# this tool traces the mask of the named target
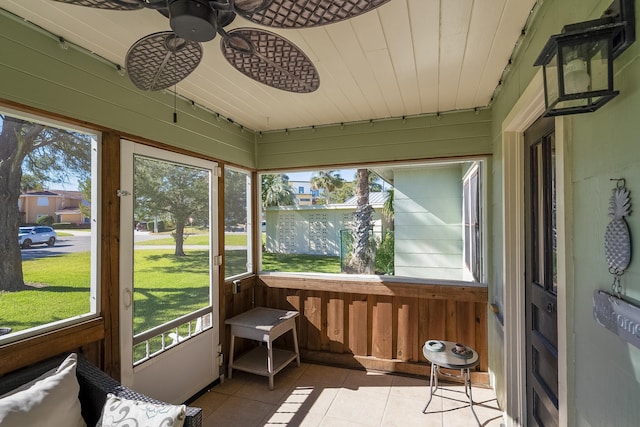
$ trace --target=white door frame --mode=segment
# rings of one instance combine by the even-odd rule
[[[122,188],[121,207],[120,266],[120,301],[121,379],[122,383],[156,399],[172,403],[182,403],[207,386],[219,377],[219,370],[216,358],[220,345],[218,320],[219,316],[219,265],[213,261],[218,254],[218,234],[214,231],[210,233],[209,249],[211,262],[209,267],[211,280],[210,303],[213,308],[212,318],[213,326],[181,343],[175,349],[171,349],[134,367],[132,342],[133,338],[132,321],[133,299],[133,214],[133,194],[134,154],[211,170],[217,178],[217,162],[184,155],[122,139],[121,144],[121,176]],[[217,197],[218,191],[216,178],[211,186],[209,195],[211,203],[216,205],[211,209],[209,219],[213,229],[217,228],[218,220]],[[157,387],[169,383],[173,387]]]
[[[525,320],[524,253],[524,131],[539,118],[545,109],[542,71],[539,70],[502,123],[502,194],[504,203],[503,210],[503,272],[505,312],[504,316],[505,334],[504,347],[506,398],[506,418],[508,426],[524,426],[526,422],[526,347],[525,342],[526,324]],[[559,425],[568,426],[568,396],[567,323],[569,308],[567,304],[567,285],[572,283],[570,245],[571,190],[570,185],[569,127],[570,119],[565,116],[555,118],[556,158],[556,206],[558,290],[558,373]]]

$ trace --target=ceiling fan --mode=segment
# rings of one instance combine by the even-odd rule
[[[125,67],[133,84],[143,90],[162,90],[174,85],[188,76],[200,63],[202,56],[201,42],[207,42],[220,35],[222,53],[231,65],[250,78],[272,87],[296,93],[310,93],[319,88],[319,74],[309,58],[295,45],[279,35],[262,29],[247,27],[226,31],[225,27],[232,23],[238,15],[253,23],[276,28],[304,28],[324,25],[352,18],[379,7],[391,0],[53,0],[64,3],[101,9],[129,11],[147,8],[156,10],[169,19],[171,30],[150,34],[135,42],[126,54]]]

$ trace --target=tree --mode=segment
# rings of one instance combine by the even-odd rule
[[[90,175],[91,147],[90,136],[26,121],[22,119],[0,115],[0,237],[0,278],[0,290],[9,291],[25,290],[20,249],[17,243],[17,235],[22,215],[17,208],[21,189],[23,174],[32,177],[37,182],[50,182],[55,183],[67,181],[71,174],[86,176]]]
[[[228,169],[225,169],[224,192],[225,192],[224,203],[224,219],[225,227],[232,227],[238,224],[246,224],[247,220],[247,174]]]
[[[83,199],[90,202],[91,200],[91,189],[92,185],[91,182],[91,178],[80,181],[78,187],[79,191],[83,194]],[[80,203],[79,209],[83,216],[87,218],[91,218],[91,209],[90,205],[85,205],[84,203]]]
[[[20,189],[22,193],[26,193],[30,191],[42,191],[44,188],[43,183],[39,179],[32,175],[27,173],[23,173],[21,180],[21,187]]]
[[[319,190],[324,189],[326,193],[326,201],[328,205],[332,202],[331,197],[331,192],[340,187],[345,183],[344,179],[334,170],[330,170],[326,171],[322,170],[318,171],[318,175],[311,178],[311,185],[313,189]]]
[[[184,229],[190,218],[198,222],[209,223],[209,175],[207,171],[195,168],[142,157],[136,157],[135,162],[134,182],[135,194],[135,210],[136,216],[141,218],[145,215],[154,217],[161,216],[169,216],[175,224],[175,231],[173,235],[175,242],[175,256],[185,256],[184,247],[185,234]]]
[[[382,186],[380,182],[379,183],[380,177],[380,176],[374,172],[370,171],[369,171],[368,175],[369,191],[372,192],[381,192],[382,190]],[[356,174],[356,181],[357,179],[357,172]]]
[[[344,182],[342,186],[332,192],[333,203],[344,203],[348,199],[355,195],[355,182]]]
[[[271,206],[288,206],[295,205],[295,194],[288,181],[289,179],[287,175],[283,174],[264,174],[261,178],[261,189],[262,205],[264,209]]]
[[[357,208],[354,214],[354,220],[353,235],[354,241],[351,255],[347,263],[347,272],[357,274],[373,274],[374,270],[374,243],[371,237],[371,231],[373,227],[372,219],[373,209],[369,202],[369,171],[366,169],[357,169],[357,176],[356,192],[357,198]]]

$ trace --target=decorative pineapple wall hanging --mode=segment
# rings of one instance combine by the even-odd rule
[[[609,271],[614,277],[612,288],[613,293],[619,298],[622,290],[620,278],[628,267],[631,259],[631,239],[628,225],[625,219],[631,212],[631,205],[630,192],[625,188],[625,179],[616,179],[617,183],[616,187],[612,191],[612,195],[610,201],[609,214],[612,218],[611,222],[607,225],[605,235],[605,254],[609,267]]]
[[[613,191],[610,201],[609,214],[612,218],[606,228],[605,237],[605,254],[609,267],[609,271],[614,277],[611,293],[601,290],[595,290],[593,297],[593,313],[595,321],[601,326],[640,349],[640,307],[635,302],[626,300],[622,295],[621,277],[630,264],[631,258],[631,241],[629,229],[625,219],[631,212],[631,202],[629,192],[626,188],[624,179],[611,179],[618,182]]]

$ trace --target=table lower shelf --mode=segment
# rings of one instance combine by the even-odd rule
[[[272,349],[273,359],[273,373],[268,372],[268,351],[266,346],[260,345],[232,362],[232,369],[243,371],[267,377],[277,373],[285,367],[292,361],[296,360],[297,354],[292,351],[274,348]]]

